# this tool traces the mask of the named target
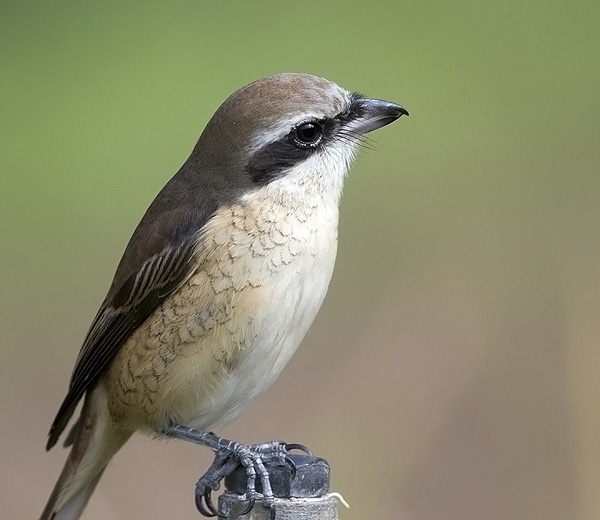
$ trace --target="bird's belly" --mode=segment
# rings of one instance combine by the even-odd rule
[[[329,282],[330,273],[312,273],[310,280],[298,281],[287,288],[264,295],[250,291],[249,298],[263,300],[261,305],[251,304],[246,315],[242,312],[232,320],[238,323],[238,333],[231,335],[229,329],[225,335],[225,341],[215,341],[211,344],[212,358],[210,363],[213,367],[209,376],[194,378],[196,399],[195,409],[190,409],[185,424],[198,429],[214,429],[236,418],[262,393],[272,384],[299,346],[321,305]],[[195,350],[198,354],[194,364],[202,368],[206,362],[203,353],[206,345],[201,343]]]
[[[109,400],[112,416],[130,428],[161,431],[170,424],[176,423],[202,430],[211,430],[234,419],[260,394],[270,386],[297,348],[320,308],[332,274],[337,243],[336,227],[320,228],[318,233],[304,226],[305,234],[273,245],[262,240],[246,243],[221,241],[217,232],[212,236],[211,253],[200,259],[198,268],[179,290],[157,308],[120,350],[108,373],[107,381],[112,393]]]

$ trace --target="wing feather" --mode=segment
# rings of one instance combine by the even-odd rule
[[[196,251],[197,240],[195,236],[176,247],[169,247],[145,261],[140,268],[129,276],[112,298],[103,305],[94,319],[85,339],[74,370],[68,392],[51,427],[46,448],[50,449],[56,442],[69,421],[79,401],[115,356],[119,349],[135,330],[169,294],[178,288],[192,271],[192,260]]]

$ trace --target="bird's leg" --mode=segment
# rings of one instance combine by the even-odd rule
[[[186,427],[177,425],[171,427],[164,432],[167,436],[184,440],[205,446],[215,452],[215,458],[207,471],[199,480],[196,486],[196,503],[199,511],[205,516],[217,516],[218,512],[211,499],[211,493],[220,488],[220,482],[237,468],[241,464],[245,469],[247,479],[245,496],[249,503],[246,514],[252,509],[257,497],[262,496],[265,506],[271,510],[271,518],[274,518],[274,498],[269,475],[265,467],[265,463],[284,464],[289,464],[294,472],[295,466],[289,457],[288,452],[293,449],[299,449],[311,454],[304,446],[277,441],[249,446],[236,442],[221,438],[212,433],[199,431]],[[261,495],[256,490],[256,482],[258,476],[262,489]]]

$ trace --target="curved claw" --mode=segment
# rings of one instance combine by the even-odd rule
[[[210,488],[206,488],[203,494],[196,494],[196,506],[198,510],[203,516],[208,517],[216,517],[218,514],[218,512],[214,506],[211,496],[212,491]]]
[[[289,455],[285,455],[284,460],[290,468],[291,470],[291,479],[295,479],[297,471],[297,467],[294,461]]]
[[[243,516],[248,514],[254,507],[256,500],[257,499],[253,496],[251,496],[248,500],[248,505],[244,511],[240,513],[240,516]]]
[[[212,500],[212,490],[208,489],[207,490],[204,495],[205,502],[207,507],[212,514],[212,516],[216,516],[218,515],[218,511],[214,504]]]
[[[204,516],[208,516],[205,513],[204,505],[202,499],[203,499],[203,495],[196,494],[195,498],[195,502],[197,510]]]
[[[303,452],[308,456],[313,457],[314,455],[311,450],[310,450],[305,446],[301,444],[295,443],[286,443],[284,446],[287,451],[298,450],[299,450]]]

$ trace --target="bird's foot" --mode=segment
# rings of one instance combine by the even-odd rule
[[[279,466],[288,465],[294,476],[296,468],[288,453],[293,450],[300,450],[311,456],[313,455],[305,446],[277,441],[249,446],[243,444],[218,437],[212,433],[200,432],[186,427],[176,426],[169,430],[167,435],[207,446],[215,452],[215,458],[207,471],[199,480],[196,485],[196,505],[201,514],[208,517],[218,516],[219,512],[212,499],[212,493],[220,488],[220,483],[240,465],[245,468],[246,482],[244,498],[248,503],[247,509],[241,514],[246,514],[250,512],[258,499],[262,499],[263,505],[269,509],[271,520],[275,519],[274,496],[270,480],[270,476],[264,464]],[[257,484],[261,490],[257,490]]]

